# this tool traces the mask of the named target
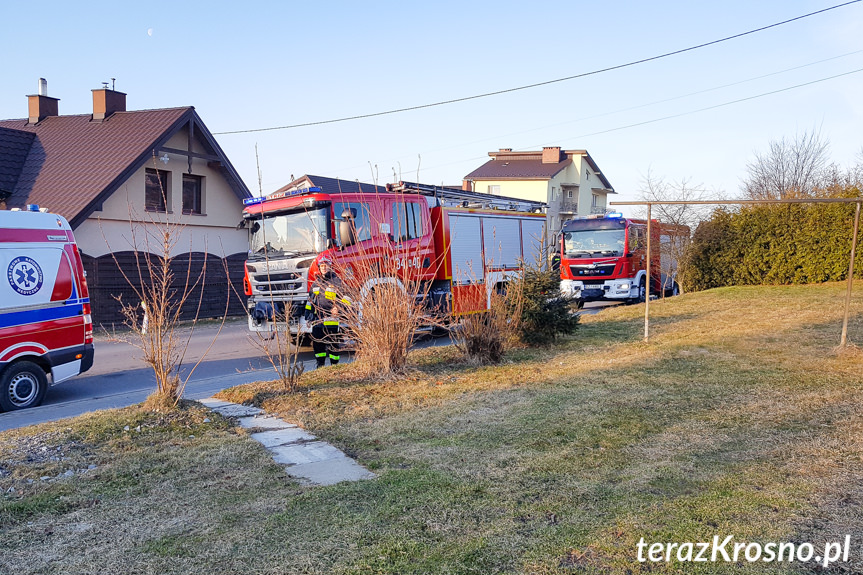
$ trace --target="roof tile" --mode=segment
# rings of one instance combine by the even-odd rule
[[[0,121],[0,155],[8,156],[3,143],[15,139],[8,132],[26,134],[31,140],[26,158],[21,165],[13,193],[7,203],[10,207],[33,203],[42,205],[70,220],[85,208],[125,170],[143,154],[185,114],[194,108],[183,107],[153,110],[117,112],[104,121],[93,121],[90,115],[51,116],[36,124],[29,124],[26,119]],[[4,177],[12,172],[0,168],[0,189]]]

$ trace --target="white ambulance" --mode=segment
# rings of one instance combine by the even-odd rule
[[[80,254],[68,222],[60,216],[42,211],[36,205],[28,205],[26,210],[0,211],[0,410],[10,411],[39,405],[45,397],[49,384],[56,384],[87,370],[92,366],[94,354],[92,323],[88,290]]]

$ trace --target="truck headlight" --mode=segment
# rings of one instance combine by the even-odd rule
[[[630,290],[630,284],[628,283],[622,283],[618,285],[618,290],[622,291],[626,291]]]

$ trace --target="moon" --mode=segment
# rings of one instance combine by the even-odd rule
[[[148,36],[152,37],[153,35],[153,28],[148,28],[147,33]]]

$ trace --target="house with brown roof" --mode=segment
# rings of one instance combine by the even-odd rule
[[[549,235],[560,229],[562,222],[575,217],[606,212],[607,195],[616,193],[608,180],[586,150],[563,150],[559,147],[545,147],[540,151],[514,151],[508,147],[488,154],[492,159],[465,176],[463,187],[469,190],[548,203]]]
[[[135,254],[150,253],[162,255],[153,232],[165,221],[180,225],[170,256],[182,278],[191,262],[193,273],[207,269],[200,317],[221,316],[229,297],[233,311],[242,313],[244,306],[229,284],[242,286],[243,262],[248,251],[246,231],[236,229],[243,206],[242,200],[252,195],[193,107],[126,111],[126,94],[107,88],[92,90],[93,113],[59,116],[58,99],[47,96],[47,85],[40,79],[40,93],[28,96],[28,118],[0,121],[0,199],[8,209],[34,204],[65,217],[73,228],[87,272],[95,324],[122,323],[117,296],[130,303],[134,295],[121,271],[136,282]],[[184,315],[193,315],[199,301],[196,293]],[[225,260],[232,274],[230,282],[225,276]]]

